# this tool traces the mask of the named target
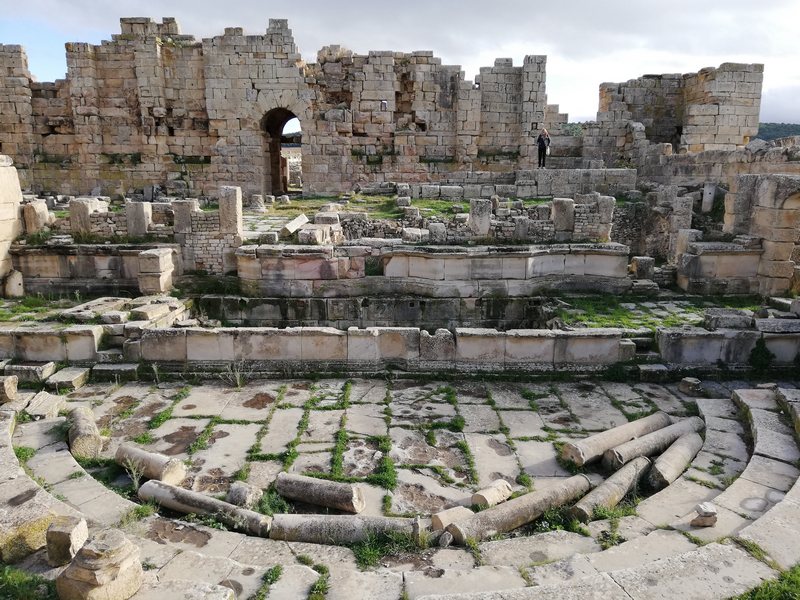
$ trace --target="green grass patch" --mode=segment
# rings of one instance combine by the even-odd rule
[[[459,440],[455,446],[463,455],[465,460],[468,478],[471,483],[475,484],[478,480],[477,471],[474,456],[465,440]]]
[[[410,553],[416,553],[427,548],[427,539],[421,537],[419,542],[410,535],[398,532],[387,532],[383,533],[370,533],[365,541],[350,546],[355,556],[356,562],[361,569],[366,569],[377,566],[383,557],[394,556]]]
[[[800,599],[800,564],[783,573],[777,580],[767,581],[755,588],[741,595],[737,596],[734,600],[796,600]]]
[[[39,576],[31,574],[7,565],[0,565],[0,597],[4,600],[58,600],[54,581],[50,581]]]
[[[255,595],[253,596],[253,600],[266,600],[269,593],[270,587],[280,580],[283,573],[283,567],[280,565],[275,565],[266,571],[261,578],[262,583]]]
[[[155,437],[149,432],[151,431],[147,431],[141,434],[140,434],[132,439],[132,441],[138,444],[143,445],[147,445],[152,443],[155,441]]]
[[[128,525],[142,520],[156,513],[157,509],[156,505],[152,503],[146,503],[135,507],[126,512],[120,519],[118,526],[120,527],[124,527]]]
[[[276,514],[286,514],[292,512],[292,509],[285,499],[278,494],[274,489],[270,488],[265,492],[255,508],[256,511],[262,514],[269,516]]]
[[[20,464],[24,466],[36,453],[36,450],[29,447],[21,446],[19,447],[14,447],[14,453],[16,457]]]

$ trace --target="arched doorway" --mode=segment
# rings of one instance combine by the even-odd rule
[[[295,186],[290,186],[289,161],[298,160],[297,168],[299,171],[300,144],[299,121],[296,115],[288,109],[282,108],[274,108],[265,114],[261,121],[261,128],[263,139],[264,174],[262,188],[263,193],[267,195],[279,195],[288,193],[291,187],[296,191],[302,191],[298,187],[299,180],[294,180]]]

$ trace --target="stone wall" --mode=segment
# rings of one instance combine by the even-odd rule
[[[10,157],[0,154],[0,278],[6,277],[13,267],[9,251],[11,244],[22,232],[22,223],[20,217],[20,205],[22,198],[18,176]]]
[[[517,249],[476,247],[390,247],[373,251],[369,247],[295,246],[243,246],[236,251],[240,285],[245,294],[258,297],[349,297],[367,295],[415,295],[427,297],[478,297],[492,293],[507,297],[526,296],[545,289],[590,290],[620,293],[632,286],[627,276],[628,248],[617,244],[556,244],[547,246],[521,246]],[[381,265],[382,275],[367,275],[367,260]]]
[[[12,248],[13,267],[22,274],[25,293],[30,294],[42,293],[46,295],[77,292],[98,295],[118,294],[123,291],[129,293],[139,293],[139,254],[149,249],[163,246],[103,244],[99,245],[75,244],[67,246],[47,246],[43,247],[19,246]],[[167,246],[179,258],[181,250],[178,246]],[[179,271],[181,261],[176,260]]]
[[[533,368],[547,370],[565,368],[592,371],[617,362],[632,359],[635,349],[632,341],[623,339],[620,329],[597,329],[578,331],[516,330],[501,332],[491,329],[456,328],[455,333],[442,328],[433,333],[415,328],[395,327],[339,330],[331,328],[298,327],[290,328],[146,329],[139,339],[126,341],[124,347],[126,360],[156,362],[166,367],[206,369],[239,360],[259,370],[318,372],[322,370],[371,371],[393,366],[412,371],[525,371]]]
[[[684,74],[648,75],[622,83],[601,83],[599,109],[596,122],[584,124],[583,158],[601,160],[610,166],[633,166],[645,169],[648,176],[670,182],[671,173],[668,161],[669,155],[717,151],[728,152],[743,149],[758,131],[763,65],[753,64],[723,63],[719,68],[706,68],[696,73]]]

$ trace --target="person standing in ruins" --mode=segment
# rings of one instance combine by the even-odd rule
[[[546,157],[549,153],[549,148],[551,139],[546,128],[542,128],[536,140],[538,149],[538,168],[545,168],[546,161]]]

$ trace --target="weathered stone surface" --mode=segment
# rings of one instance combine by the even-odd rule
[[[119,530],[105,529],[96,534],[82,547],[68,567],[56,579],[56,586],[60,600],[108,600],[113,599],[126,600],[135,594],[141,586],[143,575],[138,548],[125,537]]]
[[[256,505],[263,495],[263,490],[259,488],[244,482],[236,481],[231,486],[226,497],[226,501],[231,504],[249,509]]]
[[[91,409],[82,406],[73,409],[70,414],[70,424],[68,435],[70,451],[74,457],[81,459],[88,459],[97,458],[102,450],[103,446],[103,441],[94,419],[94,415]]]
[[[167,484],[178,485],[186,476],[186,464],[182,460],[156,453],[147,451],[128,443],[123,443],[116,449],[115,460],[122,468],[138,470],[146,479],[156,479]]]
[[[55,518],[48,528],[46,534],[47,553],[48,563],[55,567],[68,564],[75,556],[88,538],[88,527],[85,519],[76,517],[63,516]]]
[[[524,567],[534,564],[540,564],[563,559],[578,554],[589,554],[599,552],[603,550],[598,543],[590,537],[583,536],[579,534],[563,531],[554,531],[504,540],[482,542],[479,547],[485,564],[501,566]]]
[[[665,598],[723,599],[738,595],[759,584],[764,580],[775,578],[777,573],[734,544],[724,544],[710,544],[699,549],[634,568],[630,568],[613,572],[612,577],[631,597],[643,600],[653,600]]]

